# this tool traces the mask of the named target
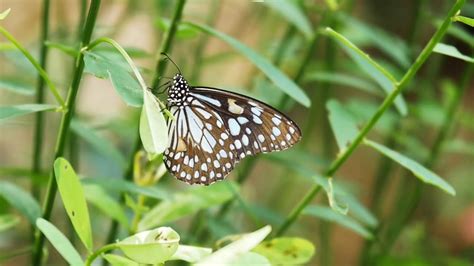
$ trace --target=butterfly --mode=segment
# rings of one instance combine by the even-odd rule
[[[179,72],[168,83],[168,91],[167,106],[173,117],[168,120],[168,130],[169,140],[168,147],[164,152],[164,163],[166,167],[176,178],[189,184],[198,184],[209,185],[215,182],[222,180],[233,170],[237,163],[249,155],[284,150],[292,146],[301,139],[301,132],[296,123],[279,111],[260,101],[237,93],[210,87],[189,85],[177,66]]]

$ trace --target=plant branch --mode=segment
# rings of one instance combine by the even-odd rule
[[[90,255],[89,255],[87,259],[86,258],[85,266],[90,266],[98,256],[108,251],[118,248],[117,244],[116,243],[112,243],[104,246],[94,252]]]
[[[397,83],[393,91],[386,97],[384,101],[368,122],[361,130],[358,135],[347,149],[335,160],[333,162],[325,173],[325,177],[332,177],[350,156],[385,112],[391,106],[395,99],[408,84],[432,52],[436,44],[441,40],[451,23],[451,19],[461,8],[466,0],[458,0],[451,9],[440,27],[436,32],[412,65],[405,74],[399,83]],[[301,212],[311,201],[321,188],[317,185],[314,185],[297,206],[292,211],[284,223],[277,231],[277,235],[282,235],[296,220],[299,216]]]
[[[83,54],[79,53],[75,61],[76,67],[70,89],[68,95],[66,105],[67,110],[63,113],[59,129],[54,158],[57,158],[63,155],[65,144],[65,140],[68,133],[70,124],[72,117],[77,94],[84,68]],[[81,42],[81,46],[85,46],[89,44],[91,38],[101,1],[99,0],[92,0],[87,18],[85,24]],[[43,209],[43,218],[49,221],[51,214],[57,189],[57,185],[55,179],[54,170],[51,170],[51,173]],[[33,250],[33,265],[41,265],[42,263],[43,248],[45,239],[43,234],[38,230]]]

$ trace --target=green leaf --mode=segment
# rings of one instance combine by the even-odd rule
[[[168,199],[171,197],[170,193],[159,187],[153,186],[155,187],[144,187],[138,186],[131,182],[118,178],[84,178],[80,180],[84,184],[92,184],[97,185],[107,191],[112,192],[121,192],[119,193],[125,192],[143,195],[148,196],[146,197],[162,200]]]
[[[52,224],[44,219],[40,218],[36,221],[36,225],[38,228],[45,236],[50,242],[51,244],[68,263],[70,265],[76,266],[85,265],[81,258],[78,252],[64,235]]]
[[[365,238],[369,239],[373,237],[371,233],[365,228],[353,219],[345,215],[338,213],[327,207],[312,205],[305,208],[302,213],[308,215],[320,218],[327,221],[336,223],[351,230]]]
[[[109,195],[108,195],[106,191],[97,185],[83,185],[84,190],[87,201],[94,205],[105,214],[110,217],[119,222],[123,227],[128,228],[128,220],[125,214],[125,211],[117,201]]]
[[[362,223],[372,228],[374,228],[378,225],[378,221],[376,217],[353,195],[348,193],[344,193],[344,194],[339,196],[347,205],[350,211],[349,212],[351,215]]]
[[[408,158],[403,155],[384,146],[375,142],[369,140],[365,140],[364,143],[380,152],[386,156],[390,158],[413,173],[417,177],[422,181],[426,183],[431,184],[441,189],[449,194],[454,196],[456,194],[454,188],[448,183],[440,177],[434,173],[424,167],[417,162],[412,160],[413,159]]]
[[[467,17],[458,15],[453,18],[454,21],[458,21],[470,26],[470,27],[474,27],[474,19],[472,18]]]
[[[147,264],[154,264],[162,263],[170,259],[177,249],[179,245],[180,237],[176,231],[169,227],[161,227],[155,229],[141,232],[126,238],[123,240],[117,243],[117,245],[127,257],[137,262]]]
[[[385,54],[394,60],[397,64],[406,69],[410,66],[411,60],[409,56],[410,52],[410,48],[408,46],[402,39],[395,37],[395,35],[389,33],[373,25],[367,24],[347,14],[341,14],[338,15],[338,20],[345,24],[343,35],[347,36],[354,37],[353,42],[359,45],[372,45],[376,47]],[[358,39],[360,40],[365,39],[366,43],[355,41]]]
[[[58,107],[54,105],[44,104],[24,104],[22,105],[4,106],[0,106],[0,122],[14,117],[28,114],[36,112],[54,110]]]
[[[47,42],[46,40],[45,45],[50,48],[54,48],[59,50],[68,55],[75,58],[77,56],[78,52],[77,48],[76,48],[72,46],[60,43],[48,41]]]
[[[464,42],[472,47],[474,47],[474,36],[471,34],[461,26],[459,25],[453,24],[448,28],[447,33],[450,35]],[[438,27],[440,26],[442,22],[440,21],[441,22],[437,23],[436,27]]]
[[[130,106],[139,107],[143,105],[143,98],[142,89],[138,82],[130,73],[128,65],[118,52],[102,51],[85,51],[84,54],[85,72],[92,74],[97,77],[103,79],[110,78],[111,81],[115,89],[122,99]]]
[[[0,89],[4,89],[9,90],[16,93],[24,95],[31,95],[35,94],[35,89],[33,85],[29,83],[22,81],[21,81],[19,77],[15,77],[17,78],[6,78],[0,79]]]
[[[150,210],[142,219],[139,224],[139,228],[144,229],[152,228],[152,227],[169,223],[194,213],[200,210],[209,208],[213,206],[219,205],[233,198],[235,192],[232,192],[239,188],[233,183],[223,181],[208,187],[204,187],[192,188],[187,191],[180,193],[175,193],[172,197],[165,199]],[[231,188],[228,187],[230,184]]]
[[[11,8],[9,8],[4,11],[0,13],[0,20],[4,20],[9,14],[11,10]]]
[[[113,160],[118,164],[123,167],[126,165],[126,160],[123,155],[123,153],[118,150],[107,138],[103,137],[98,134],[94,130],[83,123],[77,119],[73,119],[71,122],[71,128],[76,134],[82,138],[97,150],[97,151],[102,153],[109,158]]]
[[[300,9],[295,1],[281,0],[274,0],[270,1],[263,1],[262,3],[273,9],[286,19],[289,23],[293,24],[296,28],[304,34],[307,39],[311,38],[314,33],[311,27],[311,23],[301,8]]]
[[[139,130],[144,149],[149,153],[156,154],[162,153],[166,149],[168,145],[168,131],[165,118],[161,112],[161,110],[156,98],[150,91],[144,89],[144,103],[140,119],[140,126]]]
[[[180,39],[187,39],[195,37],[198,35],[199,31],[195,28],[185,24],[179,24],[176,31],[176,37]],[[159,28],[164,32],[168,32],[171,25],[171,20],[167,18],[161,17],[157,19],[155,25]]]
[[[433,50],[434,52],[452,57],[471,63],[474,63],[474,58],[463,54],[459,52],[459,51],[456,47],[442,43],[437,43]]]
[[[226,42],[235,49],[245,56],[256,66],[277,86],[284,92],[307,108],[311,105],[311,101],[302,89],[266,59],[256,52],[236,39],[228,35],[213,29],[205,25],[187,22],[186,24],[188,24],[216,37]]]
[[[347,215],[348,211],[349,211],[347,202],[341,200],[336,194],[334,190],[333,181],[332,183],[332,178],[326,178],[321,176],[317,174],[313,174],[311,177],[314,182],[322,187],[326,192],[331,209],[343,215]]]
[[[273,265],[270,262],[266,257],[259,254],[255,252],[248,252],[241,254],[230,263],[230,265],[252,265],[265,266],[269,266]]]
[[[4,215],[0,215],[0,233],[9,229],[12,227],[16,226],[20,221],[20,219],[18,216],[11,214],[2,214]]]
[[[309,241],[302,238],[298,238],[282,237],[263,242],[253,249],[253,251],[264,256],[274,265],[304,265],[309,262],[309,261],[315,252],[315,248],[313,244]]]
[[[271,231],[271,227],[268,225],[256,231],[238,236],[238,239],[231,243],[216,251],[207,257],[206,257],[195,265],[208,265],[229,264],[239,259],[239,257],[251,250],[264,240]]]
[[[113,266],[139,266],[140,264],[127,258],[118,255],[110,254],[105,254],[107,255],[103,255],[102,257]]]
[[[77,234],[85,246],[89,251],[93,250],[92,232],[91,229],[89,214],[82,185],[74,170],[68,161],[63,158],[57,158],[54,163],[54,171],[57,184],[64,206],[74,228]]]
[[[211,254],[213,249],[209,248],[205,248],[192,246],[183,245],[179,245],[177,250],[174,254],[170,259],[171,260],[181,260],[186,261],[192,263],[194,263],[198,261]]]
[[[352,142],[357,136],[359,132],[357,125],[354,118],[352,114],[348,111],[335,99],[332,99],[327,102],[326,107],[328,111],[329,121],[333,132],[336,138],[337,143],[339,148],[339,154],[343,153]]]
[[[452,140],[446,141],[444,145],[443,144],[443,149],[445,152],[456,153],[463,155],[474,156],[474,143],[465,141],[466,140],[458,139],[454,139]]]
[[[324,32],[336,41],[358,66],[375,81],[379,84],[386,94],[390,94],[394,89],[398,81],[386,70],[372,59],[365,53],[356,46],[345,37],[344,36],[329,28],[326,28]],[[395,105],[397,109],[403,116],[407,114],[407,108],[406,104],[400,94],[395,100]]]
[[[326,82],[344,86],[345,87],[352,87],[364,92],[379,96],[382,94],[380,92],[372,83],[365,80],[348,74],[329,72],[316,71],[305,74],[305,81],[311,81]]]
[[[28,219],[30,223],[34,225],[37,218],[41,217],[41,209],[39,205],[35,199],[28,193],[19,187],[11,183],[3,181],[0,181],[0,195],[12,206],[16,209]]]

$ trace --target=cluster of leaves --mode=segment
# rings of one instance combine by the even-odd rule
[[[181,260],[200,265],[219,263],[274,265],[304,264],[310,260],[315,251],[314,244],[302,238],[277,237],[264,241],[271,231],[271,227],[259,224],[292,225],[291,216],[284,219],[273,210],[248,202],[240,196],[241,184],[225,181],[208,187],[192,188],[179,192],[172,191],[160,179],[165,174],[160,155],[168,144],[163,104],[146,87],[141,76],[145,71],[136,67],[130,57],[138,57],[147,53],[134,49],[124,49],[112,39],[101,38],[78,52],[73,46],[49,42],[47,47],[58,49],[73,58],[82,53],[86,72],[98,78],[110,80],[117,93],[126,104],[132,107],[142,107],[139,126],[142,144],[148,154],[139,153],[131,155],[134,168],[134,182],[112,178],[78,178],[71,164],[65,158],[56,158],[54,165],[54,177],[65,209],[73,228],[89,254],[85,260],[74,245],[49,221],[41,218],[41,209],[37,201],[17,185],[4,181],[0,184],[0,196],[23,215],[44,234],[68,263],[74,265],[90,265],[99,255],[113,265],[157,264],[172,260]],[[421,181],[452,195],[457,194],[451,184],[416,161],[426,158],[421,152],[428,149],[408,134],[397,136],[396,142],[406,149],[403,153],[366,137],[372,125],[379,136],[390,136],[397,122],[414,113],[414,121],[425,120],[433,127],[439,127],[443,121],[434,120],[431,111],[440,105],[431,101],[414,107],[414,112],[398,90],[402,83],[401,73],[408,73],[420,65],[411,65],[410,48],[405,42],[372,25],[368,25],[346,14],[336,11],[339,7],[335,1],[327,1],[328,9],[341,26],[341,31],[328,28],[312,29],[310,21],[298,5],[290,1],[265,1],[265,5],[286,19],[301,35],[302,42],[312,42],[324,36],[336,43],[349,58],[342,72],[313,70],[305,71],[302,80],[292,79],[267,58],[237,39],[210,26],[197,23],[181,22],[176,29],[176,36],[185,40],[198,37],[200,32],[217,38],[231,47],[259,69],[266,76],[256,80],[253,94],[267,102],[275,102],[274,92],[281,94],[281,98],[306,108],[314,108],[314,100],[301,87],[315,82],[353,88],[378,100],[396,95],[393,101],[396,111],[388,109],[390,103],[378,108],[373,102],[354,97],[349,100],[324,99],[329,122],[338,148],[338,154],[332,164],[315,156],[304,147],[285,153],[266,156],[268,161],[284,167],[291,173],[306,178],[302,180],[326,192],[328,206],[307,203],[296,207],[303,215],[343,226],[366,239],[373,239],[380,222],[376,216],[358,200],[352,189],[333,174],[361,142],[405,168]],[[206,211],[222,205],[236,199],[248,217],[255,217],[261,228],[251,233],[234,235],[241,229],[209,216],[209,231],[220,238],[213,249],[201,244],[194,246],[181,244],[182,239],[193,239],[183,231],[163,226],[174,225],[182,219],[198,213],[209,215]],[[118,148],[88,123],[76,117],[71,122],[71,130],[92,148],[124,169],[129,161]],[[109,243],[95,250],[88,203],[129,231],[129,236],[115,243]],[[25,104],[0,107],[0,122],[30,113],[51,111],[66,112],[67,108],[58,96],[58,105],[44,104]],[[454,46],[438,42],[433,48],[434,52],[472,63],[474,59],[459,52]],[[1,88],[24,94],[34,94],[34,89],[27,84],[20,84],[14,79],[0,79]],[[0,232],[18,225],[20,218],[12,213],[0,215]],[[392,62],[379,63],[361,49],[367,45],[375,47]],[[8,37],[48,81],[47,73],[36,65],[32,56],[12,38]],[[455,27],[449,33],[472,46],[474,40]],[[169,34],[175,21],[160,19],[156,25]],[[457,14],[452,19],[472,26],[472,19]],[[463,144],[449,146],[456,152],[473,152]],[[372,119],[381,108],[383,116],[377,126]],[[115,249],[121,250],[124,256],[104,253]],[[115,195],[123,194],[125,205],[117,201]],[[48,85],[54,95],[59,95],[53,85]],[[0,20],[8,16],[8,11],[0,14]],[[328,172],[321,174],[320,167],[329,168]],[[446,82],[447,95],[453,88]],[[202,231],[196,236],[196,241],[202,240]],[[103,47],[102,43],[109,43],[111,47]]]

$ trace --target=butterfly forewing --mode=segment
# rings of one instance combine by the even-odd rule
[[[178,79],[170,89],[169,97],[170,110],[175,119],[168,121],[170,141],[169,146],[164,155],[165,165],[177,178],[191,184],[203,184],[208,185],[225,178],[240,160],[249,155],[287,149],[300,140],[301,134],[299,128],[292,120],[273,108],[257,100],[235,93],[208,87],[189,87],[180,75]]]

